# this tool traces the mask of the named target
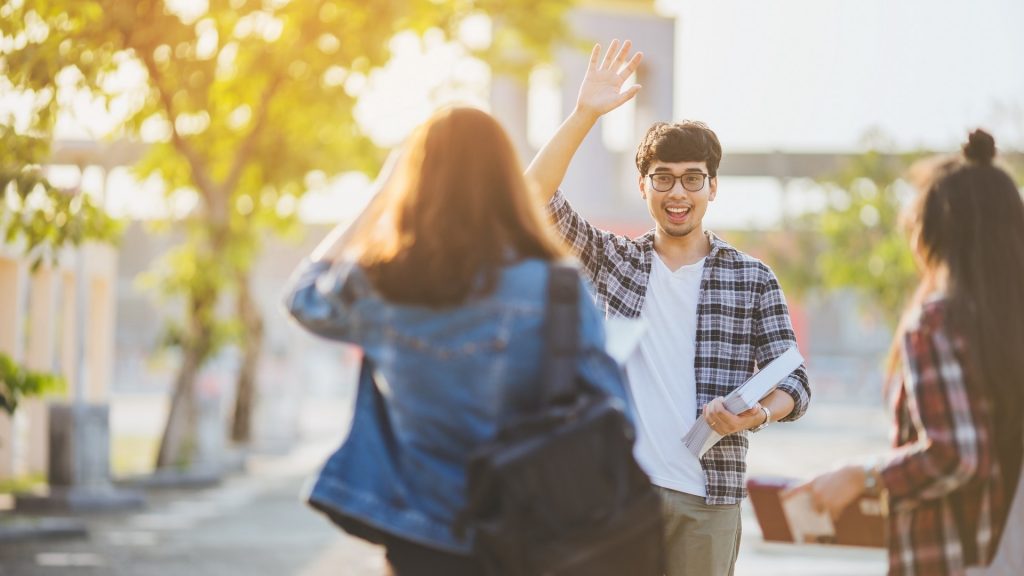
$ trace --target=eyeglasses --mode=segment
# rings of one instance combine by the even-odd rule
[[[685,173],[680,176],[676,176],[669,173],[658,172],[656,173],[648,174],[653,189],[660,192],[667,192],[673,189],[677,179],[681,181],[683,188],[688,191],[695,192],[702,190],[705,183],[705,179],[709,177],[709,174],[696,172]]]

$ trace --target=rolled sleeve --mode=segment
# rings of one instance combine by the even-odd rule
[[[602,266],[605,261],[605,251],[608,240],[612,235],[593,226],[574,209],[565,197],[562,191],[558,190],[549,202],[548,210],[561,237],[568,245],[572,252],[580,261],[585,273],[592,282],[597,282],[600,276]]]
[[[328,339],[351,342],[355,320],[352,311],[355,295],[350,284],[352,273],[355,268],[353,264],[348,262],[333,264],[326,261],[312,261],[307,259],[302,262],[293,274],[285,293],[283,304],[287,312],[296,322],[309,331],[317,335]]]
[[[977,474],[980,456],[986,449],[987,435],[975,423],[963,370],[953,351],[951,340],[942,332],[908,331],[903,342],[904,383],[910,420],[918,431],[917,441],[902,448],[881,468],[883,482],[894,505],[898,508],[913,507],[918,501],[940,498],[965,485]]]
[[[764,366],[797,344],[784,295],[776,278],[772,272],[765,267],[768,277],[763,284],[755,314],[755,323],[754,327],[756,363],[760,366]],[[794,408],[788,415],[780,420],[784,423],[800,419],[809,407],[811,392],[805,366],[802,365],[779,384],[778,388],[790,395],[794,401]]]

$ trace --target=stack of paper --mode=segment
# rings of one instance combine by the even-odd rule
[[[794,346],[765,366],[724,398],[725,409],[734,414],[738,414],[752,408],[775,388],[777,384],[799,367],[804,360],[796,346]],[[682,439],[687,448],[699,459],[723,437],[714,431],[703,417],[698,417],[696,422]]]

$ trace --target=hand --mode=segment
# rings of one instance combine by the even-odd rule
[[[618,107],[635,96],[640,89],[640,85],[630,86],[626,91],[621,91],[623,84],[636,69],[643,57],[642,52],[637,52],[626,62],[632,43],[628,40],[620,45],[618,40],[613,40],[602,60],[601,57],[601,47],[598,43],[593,48],[587,71],[579,92],[576,109],[583,114],[596,118]]]
[[[863,467],[856,465],[847,465],[819,476],[804,484],[798,486],[787,492],[787,494],[802,491],[810,491],[811,499],[817,511],[828,512],[833,519],[838,518],[841,513],[864,492],[865,474]]]
[[[759,404],[750,409],[735,415],[728,411],[724,405],[724,398],[718,397],[704,406],[703,416],[714,431],[723,436],[755,427],[763,423],[765,415]]]

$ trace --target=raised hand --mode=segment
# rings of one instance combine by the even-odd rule
[[[643,57],[642,53],[638,52],[629,57],[631,43],[628,39],[620,45],[617,39],[612,41],[602,60],[600,44],[596,44],[592,51],[587,71],[580,89],[576,106],[578,111],[596,118],[616,108],[635,96],[640,89],[641,85],[632,85],[623,91],[622,87],[624,83],[636,69]]]

